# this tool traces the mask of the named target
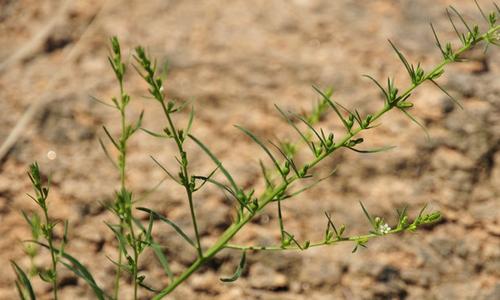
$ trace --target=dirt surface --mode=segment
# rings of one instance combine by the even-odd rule
[[[392,75],[401,88],[407,85],[406,73],[385,40],[392,39],[413,61],[420,60],[428,69],[440,60],[428,23],[433,21],[442,39],[455,39],[444,10],[451,3],[472,20],[480,21],[473,1],[413,0],[332,1],[324,0],[266,1],[182,1],[178,0],[110,1],[75,1],[62,11],[61,20],[25,55],[0,72],[0,142],[4,140],[29,106],[45,100],[4,161],[0,171],[0,263],[4,268],[0,276],[0,299],[15,299],[14,274],[7,266],[12,258],[25,268],[29,266],[21,240],[31,235],[19,211],[35,208],[25,193],[31,191],[25,169],[36,159],[52,178],[50,209],[55,218],[68,218],[70,223],[70,244],[67,251],[80,259],[92,270],[98,283],[110,291],[114,268],[105,255],[114,257],[114,238],[103,222],[114,220],[100,203],[111,199],[120,181],[97,143],[104,124],[118,134],[118,114],[90,99],[89,94],[107,101],[118,92],[106,59],[109,36],[118,35],[130,63],[132,48],[141,43],[161,62],[169,61],[171,70],[165,91],[170,98],[193,101],[196,112],[193,134],[205,141],[244,186],[261,186],[258,159],[267,160],[263,152],[232,125],[241,124],[263,137],[298,139],[274,109],[274,104],[295,112],[307,111],[318,98],[310,85],[335,87],[335,99],[350,107],[357,107],[364,113],[375,111],[382,104],[378,90],[361,73],[382,79]],[[395,209],[407,206],[413,216],[424,204],[443,213],[443,222],[416,233],[393,236],[371,241],[368,248],[351,255],[352,244],[286,253],[248,253],[249,264],[242,279],[232,284],[221,283],[218,277],[232,273],[239,259],[238,252],[224,251],[171,295],[173,299],[500,299],[500,48],[483,54],[480,48],[472,53],[468,62],[450,67],[440,82],[463,103],[464,110],[452,105],[440,91],[428,84],[415,92],[413,113],[428,127],[431,140],[401,113],[392,112],[383,118],[381,126],[364,135],[368,146],[397,145],[391,152],[364,155],[341,150],[320,167],[320,174],[338,168],[331,178],[285,205],[285,227],[300,240],[322,238],[326,221],[322,211],[330,211],[337,222],[347,224],[349,234],[368,232],[368,225],[357,202],[361,200],[375,214],[395,222]],[[0,62],[8,59],[28,43],[54,18],[63,1],[0,0]],[[140,133],[131,140],[128,182],[136,195],[144,195],[165,176],[148,156],[153,155],[172,171],[175,167],[174,145]],[[209,246],[232,220],[232,205],[217,188],[208,188],[195,198],[204,244]],[[140,204],[152,207],[190,230],[189,210],[181,189],[167,180]],[[146,87],[130,67],[126,88],[133,97],[129,118],[136,118],[144,108],[146,129],[161,129],[165,121],[155,102],[145,97]],[[234,239],[245,244],[269,244],[278,241],[279,233],[274,207],[268,209]],[[170,229],[158,223],[154,229],[177,273],[184,269],[195,255]],[[61,299],[93,299],[83,281],[62,270]],[[140,268],[150,284],[159,288],[167,281],[153,256],[146,254]],[[192,142],[188,147],[194,171],[206,175],[214,165]],[[50,299],[50,287],[35,280],[41,299]],[[338,130],[332,112],[320,123],[321,127]],[[46,265],[49,259],[44,253],[35,259],[37,264]],[[58,154],[54,161],[46,157],[51,149]],[[178,116],[179,122],[187,122],[187,112]]]

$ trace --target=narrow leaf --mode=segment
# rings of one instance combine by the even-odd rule
[[[152,156],[150,156],[153,161],[166,173],[169,177],[177,183],[181,185],[183,184],[175,177],[162,165]]]
[[[118,165],[115,162],[105,146],[101,138],[98,139],[98,140],[101,147],[104,153],[108,159],[116,169],[118,169]]]
[[[332,176],[336,171],[336,169],[335,169],[327,175],[319,179],[299,190],[291,193],[283,198],[283,200],[286,199],[294,197],[312,188],[321,182]]]
[[[233,282],[235,281],[241,276],[245,266],[246,262],[246,251],[243,251],[241,256],[240,261],[234,274],[230,277],[223,277],[219,279],[223,282]]]
[[[395,146],[388,146],[379,148],[371,149],[362,150],[347,146],[346,147],[353,151],[360,153],[375,153],[387,151],[393,149],[397,147]]]
[[[233,189],[233,193],[235,193],[239,191],[239,189],[234,180],[230,174],[224,167],[220,161],[203,143],[192,135],[190,133],[188,136],[208,155],[221,171],[224,174],[226,178],[230,183]]]
[[[307,120],[302,117],[298,115],[295,116],[304,123],[316,136],[317,137],[324,148],[324,149],[328,149],[328,148],[325,143],[321,136],[315,129],[312,125],[312,124],[307,121]]]
[[[173,274],[170,268],[170,266],[166,257],[163,252],[160,245],[153,241],[150,246],[154,252],[164,271],[167,276],[171,279],[172,279],[174,275]]]
[[[301,138],[311,150],[312,151],[314,152],[314,150],[311,146],[309,140],[300,130],[288,116],[276,105],[275,106],[276,108],[292,128],[298,133]]]
[[[350,128],[349,127],[346,120],[345,119],[342,115],[342,114],[338,109],[336,104],[337,103],[332,100],[320,90],[317,87],[313,86],[313,90],[314,89],[323,97],[325,101],[327,101],[332,108],[340,119],[346,128]]]
[[[474,0],[475,3],[477,7],[480,12],[480,13],[487,23],[489,24],[489,20],[487,16],[486,15],[477,1],[478,0]]]
[[[436,45],[439,49],[442,55],[446,58],[446,54],[443,48],[441,43],[440,42],[436,31],[432,23],[430,23],[430,26],[433,33],[434,37],[436,41]]]
[[[454,103],[461,109],[463,109],[463,107],[458,100],[457,100],[450,94],[440,85],[434,80],[432,79],[429,80],[444,93],[448,96],[450,100]]]
[[[365,215],[374,229],[377,230],[375,221],[374,220],[368,212],[365,207],[361,201],[359,201],[360,204]]]
[[[35,294],[30,281],[28,277],[24,271],[13,261],[11,261],[11,265],[15,272],[17,277],[16,286],[18,290],[19,295],[23,300],[26,299],[34,300],[36,299]],[[29,298],[25,298],[27,292]]]
[[[190,112],[189,119],[186,130],[186,137],[189,133],[190,134],[194,118],[195,110],[194,112],[194,107],[192,107]]]
[[[136,203],[140,202],[144,200],[148,197],[154,192],[158,189],[165,180],[171,176],[167,175],[158,182],[155,186],[148,190],[140,197],[132,202],[132,203]]]
[[[367,74],[363,75],[365,77],[369,79],[374,83],[375,83],[380,90],[381,90],[387,101],[389,100],[389,96],[386,91],[378,81],[369,75],[365,75]]]
[[[289,158],[289,157],[281,148],[271,141],[268,142],[275,147],[280,153],[284,158],[284,159],[288,161],[289,164],[292,168],[297,176],[299,176],[298,170],[293,160],[294,159]]]
[[[137,207],[137,210],[143,211],[153,215],[155,218],[160,220],[171,226],[181,237],[194,247],[196,248],[196,246],[192,239],[188,237],[180,227],[172,221],[158,213],[148,208],[142,207]]]
[[[239,204],[246,208],[247,210],[251,211],[247,204],[242,201],[243,200],[237,197],[237,196],[230,188],[214,179],[205,177],[203,176],[192,176],[196,179],[200,179],[206,181],[215,185],[224,191],[227,191],[233,198],[237,200]]]
[[[458,10],[453,7],[454,6],[450,6],[450,7],[455,13],[459,18],[467,29],[469,33],[473,34],[473,32],[463,17],[458,11]]]
[[[116,141],[114,139],[109,132],[105,126],[103,126],[103,128],[106,134],[118,151],[119,149],[120,151],[120,148]]]
[[[150,135],[155,137],[162,138],[168,138],[169,136],[151,131],[142,127],[139,129]]]
[[[112,231],[115,235],[119,243],[119,245],[120,251],[126,255],[128,255],[126,246],[127,244],[126,240],[122,233],[116,228],[114,228],[119,226],[114,226],[106,222],[105,223]]]
[[[459,31],[454,23],[453,19],[448,9],[446,9],[446,12],[449,20],[452,25],[453,28],[458,38],[459,38],[464,44],[465,40],[463,36]]]
[[[392,42],[391,40],[388,40],[391,46],[398,56],[404,65],[407,71],[410,76],[410,78],[413,78],[414,73],[409,63],[402,53],[400,52]]]
[[[331,218],[331,215],[325,211],[324,213],[328,220],[327,226],[327,230],[331,227],[334,231],[337,237],[340,237],[336,227],[334,224],[334,223]]]
[[[430,136],[427,130],[424,125],[419,122],[414,116],[409,113],[406,109],[400,108],[401,111],[416,124],[420,127],[421,127],[425,134],[427,139],[430,140]]]
[[[265,167],[262,161],[260,160],[259,159],[259,164],[261,168],[262,173],[266,183],[266,187],[272,187],[274,186],[271,181],[271,180],[268,175]]]
[[[89,96],[92,100],[97,102],[101,104],[115,109],[119,107],[114,106],[99,99],[94,96],[90,95]]]
[[[98,300],[103,300],[109,298],[101,288],[97,284],[91,274],[84,265],[80,263],[77,259],[67,253],[63,253],[57,249],[52,248],[55,252],[59,254],[71,264],[62,262],[65,266],[86,282],[92,289]],[[48,245],[41,243],[37,241],[30,241],[46,248],[50,249]]]
[[[197,191],[201,189],[208,181],[209,180],[213,177],[218,169],[218,167],[217,167],[207,176],[205,176],[202,178],[199,177],[197,178],[202,180],[202,182],[199,186],[194,189],[194,191]]]
[[[285,180],[286,180],[286,176],[283,172],[280,166],[280,165],[276,159],[270,151],[255,135],[245,128],[238,125],[235,125],[235,127],[241,130],[262,148],[270,158],[274,164],[279,173],[281,174],[284,179]]]

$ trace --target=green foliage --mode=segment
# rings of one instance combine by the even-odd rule
[[[272,163],[271,168],[261,161],[260,165],[265,184],[264,190],[260,192],[242,186],[207,145],[191,133],[195,114],[191,107],[187,124],[181,127],[176,120],[176,114],[186,109],[188,102],[180,103],[166,98],[164,88],[165,74],[142,47],[135,48],[133,67],[147,84],[149,93],[165,115],[165,125],[160,133],[142,127],[143,112],[133,123],[128,121],[126,112],[131,99],[125,88],[124,78],[129,67],[123,62],[120,44],[116,36],[111,39],[111,53],[108,59],[119,86],[119,95],[110,99],[112,104],[97,100],[115,109],[120,115],[121,133],[116,137],[107,127],[103,127],[104,133],[109,140],[108,145],[102,140],[98,140],[106,156],[117,169],[120,175],[120,187],[115,193],[115,200],[106,206],[116,217],[115,223],[106,224],[116,237],[118,258],[108,258],[116,267],[113,295],[109,295],[99,287],[88,269],[75,258],[66,252],[68,223],[64,222],[63,236],[57,247],[53,231],[58,223],[50,218],[48,206],[49,186],[45,183],[37,162],[30,166],[28,174],[35,192],[31,197],[44,215],[22,213],[32,232],[32,239],[25,243],[49,250],[52,260],[51,268],[36,270],[40,278],[52,285],[54,296],[57,300],[58,265],[64,266],[87,283],[98,299],[119,299],[122,279],[126,273],[133,286],[133,299],[138,299],[138,291],[141,287],[154,294],[153,299],[161,299],[170,293],[224,248],[241,252],[241,258],[233,276],[221,278],[222,282],[232,282],[243,276],[248,251],[304,251],[310,248],[331,245],[342,242],[353,243],[353,253],[366,246],[371,239],[408,231],[413,232],[426,225],[438,222],[442,215],[438,212],[425,212],[425,206],[414,219],[410,220],[407,209],[397,210],[397,220],[392,226],[382,218],[371,214],[361,201],[361,209],[369,222],[369,229],[363,235],[347,235],[347,225],[335,223],[330,213],[325,212],[326,224],[323,238],[318,241],[305,240],[300,242],[294,234],[286,230],[282,201],[289,199],[311,188],[335,172],[318,179],[315,168],[325,159],[341,148],[363,153],[385,152],[394,147],[383,147],[379,149],[358,149],[364,141],[358,134],[377,127],[377,123],[383,115],[394,109],[399,110],[425,130],[424,126],[410,113],[414,103],[410,101],[413,91],[427,81],[431,82],[455,102],[460,105],[437,81],[444,74],[446,65],[461,61],[462,55],[480,43],[485,45],[485,51],[489,45],[499,45],[500,26],[496,24],[500,8],[495,5],[496,11],[486,14],[476,1],[480,13],[488,26],[487,31],[481,32],[479,26],[468,24],[460,13],[453,7],[447,10],[447,16],[462,46],[456,50],[450,42],[442,44],[433,25],[431,27],[438,49],[443,57],[443,61],[426,72],[419,62],[412,64],[391,40],[389,43],[406,70],[411,83],[407,88],[399,88],[393,79],[387,78],[385,85],[369,75],[364,75],[375,84],[383,96],[383,105],[379,110],[362,116],[357,109],[349,109],[333,98],[333,90],[314,87],[320,98],[309,113],[301,114],[286,112],[276,106],[279,113],[299,136],[299,141],[266,141],[242,126],[236,126],[266,154]],[[127,164],[128,142],[139,130],[156,138],[171,142],[176,146],[177,172],[168,171],[157,159],[151,157],[154,164],[158,165],[174,183],[184,188],[194,232],[187,232],[172,220],[147,207],[134,207],[137,200],[127,184]],[[236,217],[213,244],[202,247],[193,195],[208,184],[221,189],[234,199]],[[275,245],[236,245],[229,243],[235,235],[267,206],[275,204],[277,209],[280,242]],[[154,220],[159,220],[173,229],[178,236],[192,247],[197,256],[190,266],[179,274],[175,274],[170,267],[170,259],[164,251],[165,246],[155,241],[154,236],[161,233],[154,229]],[[139,269],[140,257],[149,248],[157,258],[168,280],[165,286],[158,289],[152,287]],[[190,159],[185,147],[186,142],[192,142],[201,149],[215,165],[213,171],[206,175],[195,174],[189,169]],[[36,299],[29,277],[16,263],[11,262],[17,278],[16,285],[21,299]],[[329,109],[344,127],[344,133],[332,132],[318,127],[318,123],[327,116]],[[307,145],[312,157],[308,162],[299,164],[295,157],[301,142]],[[38,254],[38,248],[27,248],[27,253],[31,258]],[[293,186],[303,180],[309,180],[305,187],[297,189]],[[146,213],[149,218],[147,224],[135,215]],[[225,180],[216,180],[214,175],[219,172]],[[108,146],[115,148],[114,152],[107,151]],[[457,18],[461,25],[457,26]]]

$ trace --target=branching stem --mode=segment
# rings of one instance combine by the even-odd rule
[[[156,295],[152,298],[156,300],[163,298],[171,292],[180,284],[188,278],[204,264],[208,260],[224,248],[231,248],[241,250],[284,250],[281,246],[262,246],[246,246],[228,245],[228,243],[244,225],[248,223],[251,219],[277,196],[284,192],[290,184],[296,180],[300,179],[297,175],[293,175],[277,187],[266,190],[258,200],[258,209],[252,212],[243,211],[239,220],[228,227],[215,244],[208,249],[203,257],[199,257],[193,264]],[[344,137],[331,148],[314,159],[308,164],[310,168],[314,167],[321,161],[338,149],[345,146],[351,139],[365,129],[360,126],[355,129],[349,130]],[[425,81],[432,79],[434,75],[443,71],[444,67],[455,61],[446,58],[432,70],[418,83],[414,83],[402,93],[399,99],[404,99],[408,96]],[[457,58],[462,54],[469,50],[479,42],[489,38],[500,30],[500,25],[491,28],[484,34],[476,38],[473,42],[462,47],[454,52]],[[373,234],[349,237],[347,240],[341,239],[334,239],[329,242],[318,242],[310,245],[309,247],[316,247],[329,245],[344,241],[359,241],[362,239],[370,239],[379,235]],[[377,113],[373,114],[372,122],[377,120],[386,113],[394,108],[397,103],[386,103]],[[293,246],[284,248],[290,250],[295,250],[299,247]],[[403,230],[399,229],[391,230],[390,233],[397,233]]]

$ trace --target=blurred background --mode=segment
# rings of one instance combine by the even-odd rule
[[[403,90],[408,84],[407,74],[386,40],[391,39],[412,62],[421,61],[427,71],[441,60],[428,23],[433,22],[442,40],[456,40],[444,9],[453,4],[469,20],[485,26],[473,1],[418,0],[387,0],[191,1],[169,0],[134,1],[66,1],[0,0],[0,235],[0,265],[7,266],[11,258],[27,269],[30,265],[20,241],[31,234],[20,213],[35,209],[31,200],[25,194],[32,191],[26,173],[28,165],[37,160],[46,174],[51,174],[52,185],[49,208],[55,218],[70,220],[70,243],[67,251],[80,259],[92,270],[98,283],[111,290],[114,267],[106,256],[114,257],[114,238],[103,222],[114,220],[100,202],[112,200],[120,179],[98,144],[98,137],[104,138],[102,125],[119,134],[118,112],[91,100],[91,95],[108,102],[119,90],[107,61],[110,36],[119,36],[125,58],[132,64],[132,48],[141,44],[161,63],[168,62],[170,68],[166,86],[167,98],[192,102],[196,112],[193,133],[208,145],[244,187],[261,186],[259,158],[267,162],[265,154],[232,125],[240,124],[266,139],[299,139],[274,109],[274,104],[297,113],[308,112],[319,98],[311,86],[334,87],[334,98],[344,105],[368,113],[380,108],[383,103],[377,88],[360,75],[369,74],[383,81],[390,75]],[[321,240],[326,224],[323,211],[331,212],[336,222],[347,224],[347,234],[362,234],[370,230],[357,201],[362,201],[371,212],[395,224],[397,208],[407,207],[413,217],[425,205],[444,214],[443,221],[422,231],[372,240],[368,248],[351,255],[352,245],[341,245],[288,253],[249,253],[245,275],[233,284],[220,283],[219,277],[232,273],[239,260],[239,252],[224,251],[175,291],[170,299],[500,299],[500,49],[491,48],[485,55],[480,48],[469,53],[467,62],[449,67],[439,82],[465,106],[462,111],[435,87],[426,84],[413,94],[415,106],[411,111],[427,127],[432,139],[427,140],[423,131],[402,114],[394,111],[384,116],[379,127],[363,135],[369,146],[397,145],[389,152],[366,155],[341,150],[319,167],[319,174],[338,169],[332,177],[284,206],[285,227],[299,239]],[[175,170],[174,145],[139,132],[131,139],[128,182],[137,198],[147,195],[140,205],[151,207],[179,223],[191,233],[189,212],[182,190],[167,179],[152,193],[147,193],[166,176],[148,156],[153,155],[171,170]],[[209,187],[195,198],[204,244],[209,246],[233,219],[233,204],[219,190]],[[147,88],[130,65],[125,87],[133,97],[128,117],[135,119],[145,110],[144,128],[160,130],[165,121],[156,102],[146,97]],[[274,207],[270,207],[235,238],[242,244],[272,244],[280,238]],[[177,272],[181,272],[196,255],[168,228],[158,223],[154,231]],[[61,299],[93,299],[84,283],[70,273],[62,270]],[[167,281],[154,257],[145,255],[141,268],[147,282],[159,289]],[[207,174],[214,165],[192,142],[188,146],[193,170],[200,175]],[[0,299],[15,299],[14,273],[7,267],[0,273]],[[318,126],[337,132],[338,125],[330,112]],[[41,299],[50,299],[49,285],[35,282]],[[40,265],[48,264],[49,258],[43,253],[34,261]],[[188,116],[188,110],[177,115],[177,121],[184,125]],[[488,1],[480,1],[484,10],[494,9]],[[305,151],[299,158],[304,162],[308,157]],[[146,300],[152,295],[144,292],[142,296]]]

